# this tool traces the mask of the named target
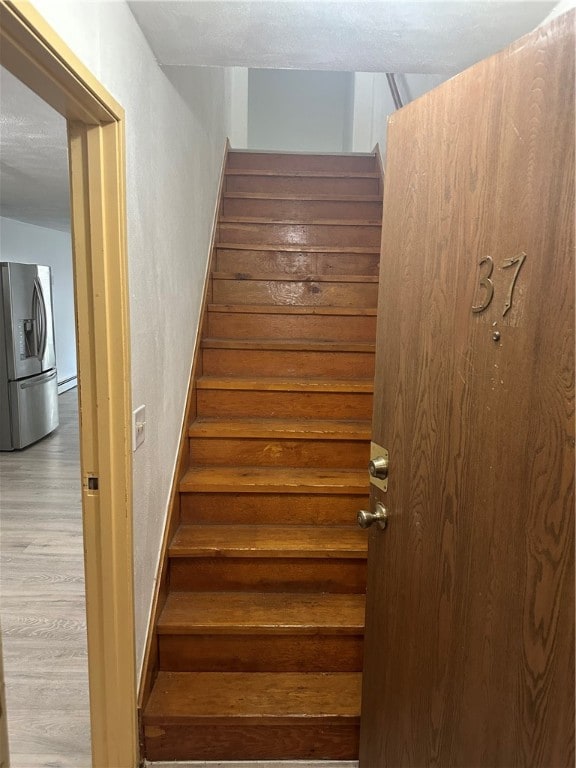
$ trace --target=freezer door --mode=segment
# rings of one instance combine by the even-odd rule
[[[13,448],[22,448],[40,439],[55,429],[59,423],[56,369],[23,381],[9,382],[9,398]]]
[[[40,343],[39,325],[40,310],[38,270],[36,265],[9,263],[3,262],[0,266],[0,271],[2,286],[2,309],[0,321],[3,327],[0,342],[5,344],[5,356],[8,379],[12,380],[39,374],[42,370],[41,359],[39,359]]]

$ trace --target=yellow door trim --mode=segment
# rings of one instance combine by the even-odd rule
[[[80,402],[86,597],[93,768],[133,768],[138,764],[132,542],[132,492],[131,389],[125,205],[124,111],[28,2],[0,1],[0,63],[68,120],[72,229]]]

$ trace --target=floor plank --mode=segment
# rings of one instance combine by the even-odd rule
[[[77,390],[70,390],[59,397],[60,425],[55,433],[23,451],[0,453],[0,614],[5,672],[11,768],[88,768],[91,764],[87,661],[77,395]]]

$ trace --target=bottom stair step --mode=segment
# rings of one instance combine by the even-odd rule
[[[159,672],[144,715],[144,732],[147,759],[152,760],[206,760],[357,759],[360,716],[361,673],[193,673]]]

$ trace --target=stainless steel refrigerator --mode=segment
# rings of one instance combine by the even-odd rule
[[[5,262],[0,262],[0,450],[20,449],[44,437],[58,426],[58,400],[52,300],[52,285],[50,267],[44,266]]]

